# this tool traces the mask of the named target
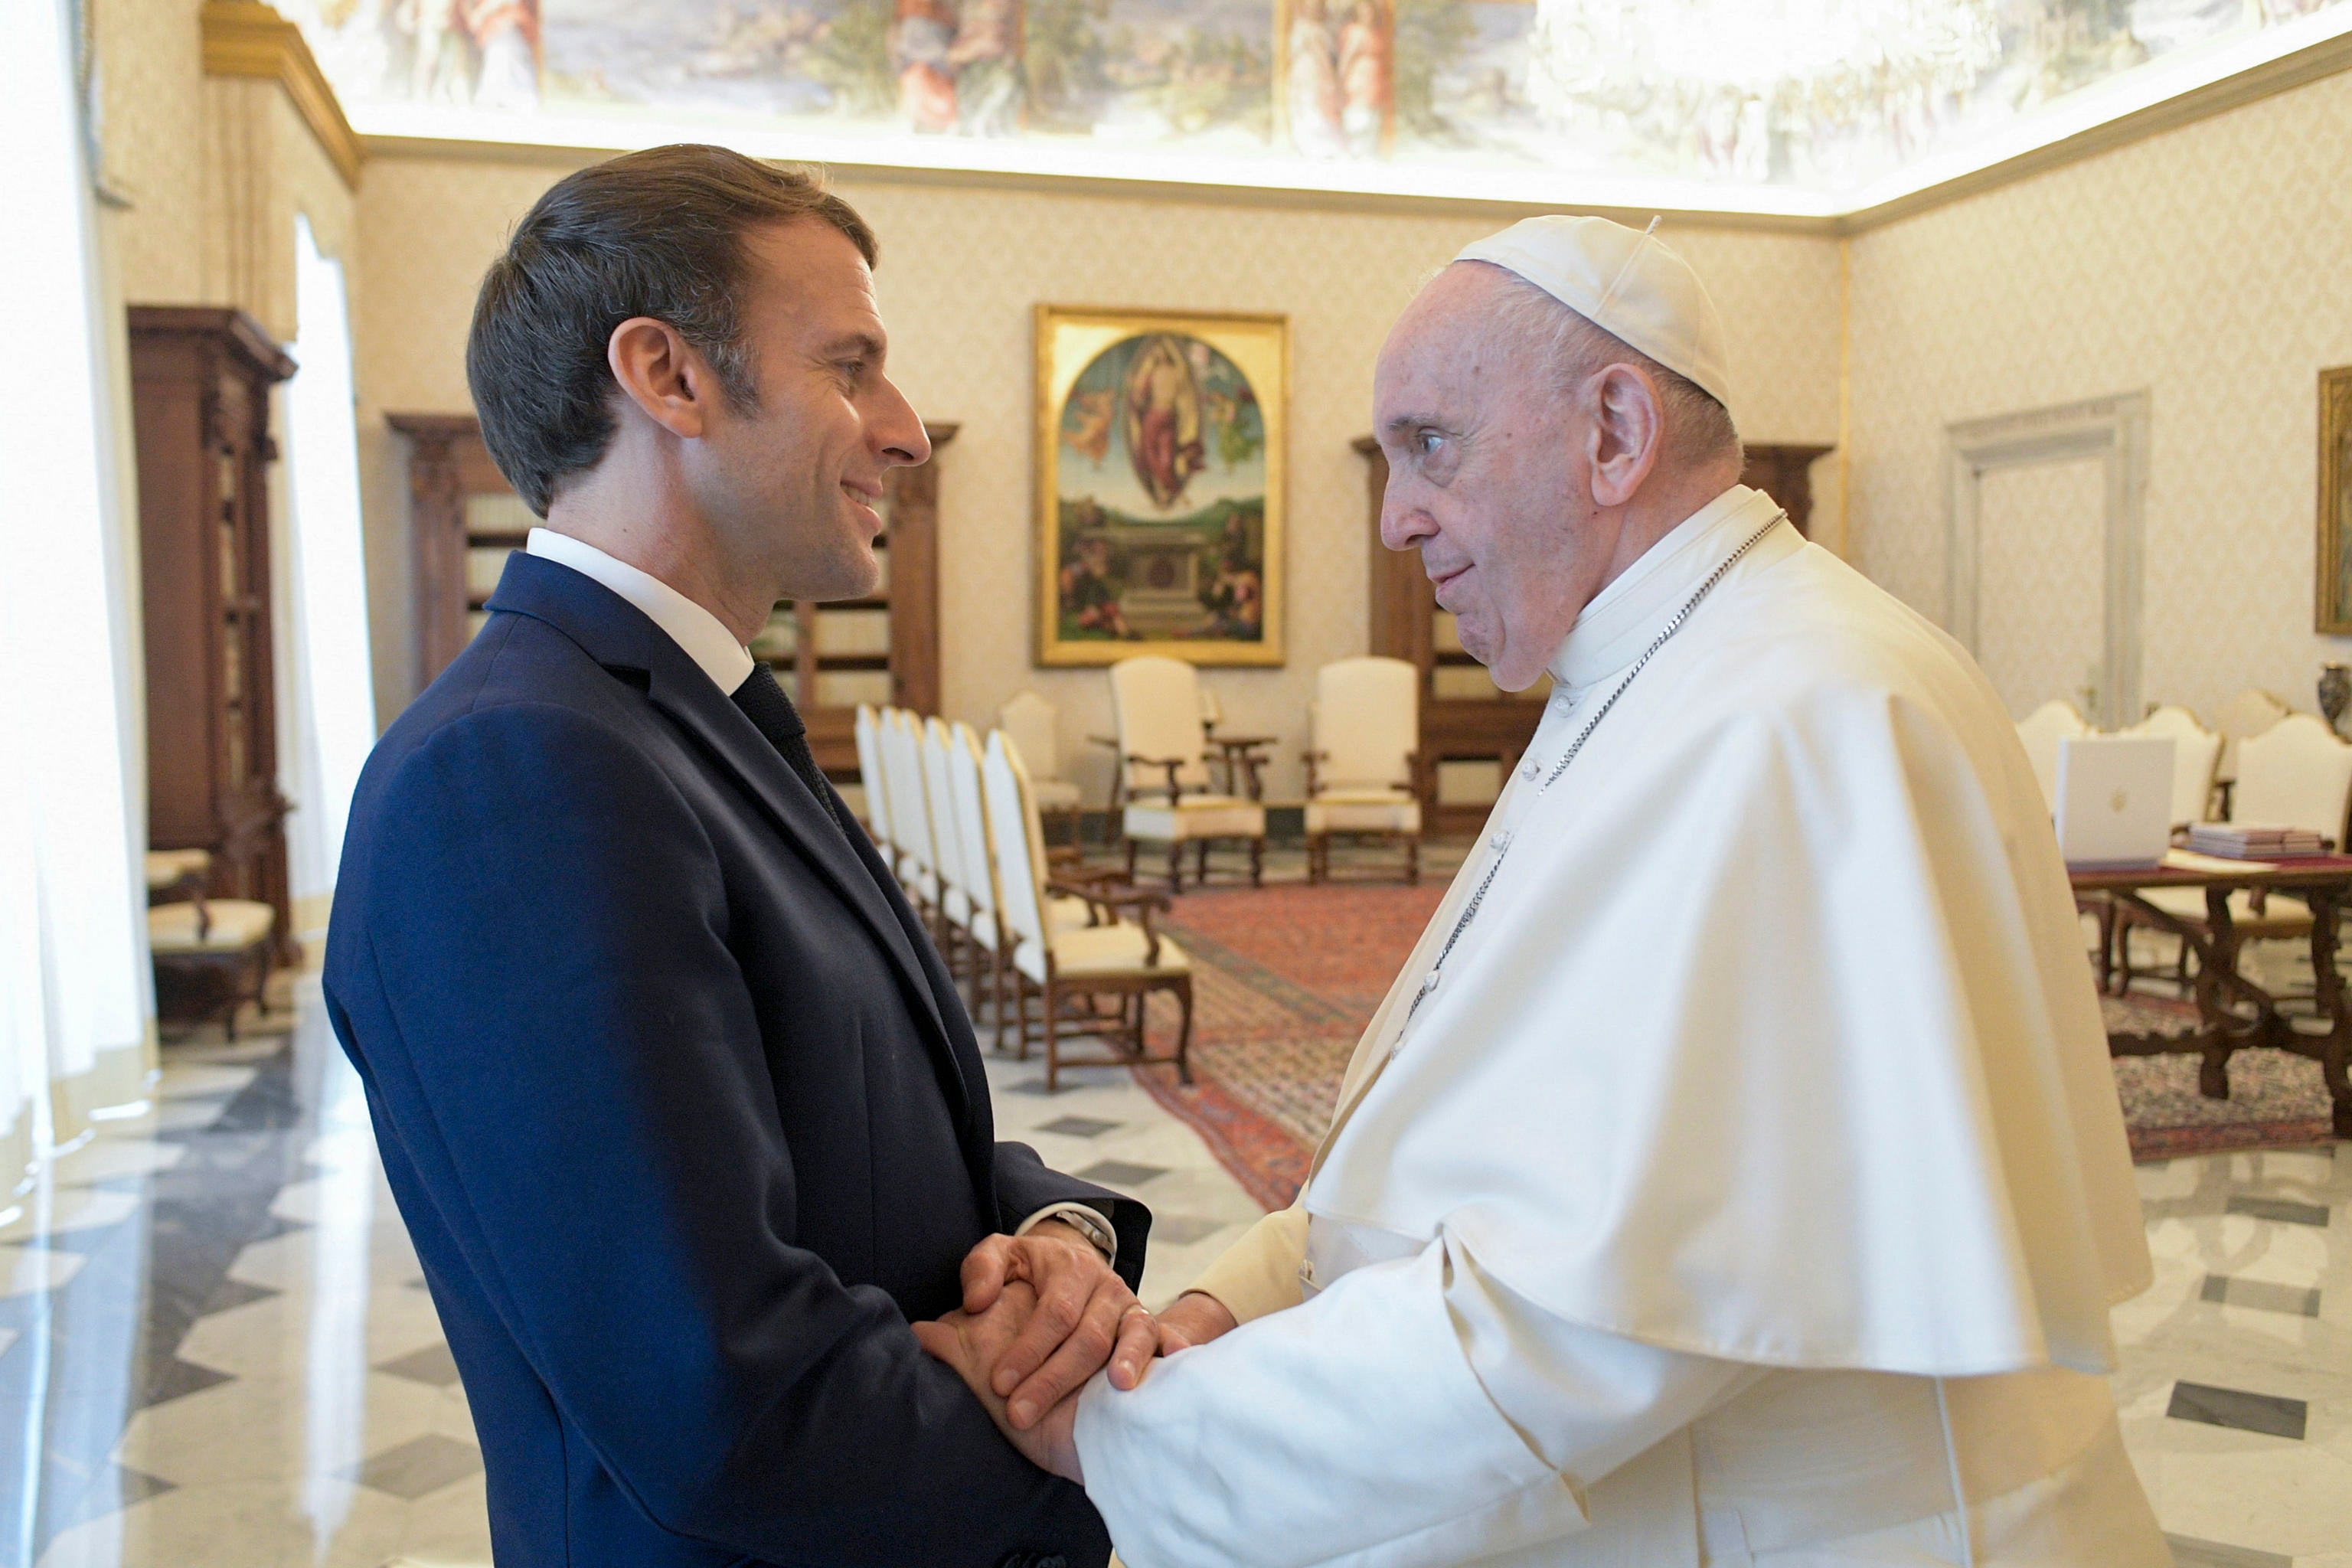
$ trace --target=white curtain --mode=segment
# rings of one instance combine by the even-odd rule
[[[287,688],[289,782],[295,807],[288,821],[289,868],[298,934],[310,936],[323,927],[326,896],[332,891],[352,795],[376,733],[371,671],[350,331],[343,272],[340,262],[320,253],[306,216],[296,219],[297,340],[289,349],[299,366],[284,402],[291,505],[287,572],[292,641],[280,667]]]
[[[131,725],[131,628],[114,429],[117,376],[96,279],[94,220],[76,99],[66,0],[22,0],[0,59],[0,143],[10,150],[0,194],[10,217],[7,269],[17,309],[9,337],[17,373],[0,377],[0,439],[6,447],[0,495],[0,1144],[14,1168],[0,1171],[0,1205],[23,1172],[23,1156],[80,1131],[80,1120],[121,1086],[98,1084],[98,1065],[147,1051],[152,1007],[138,852],[145,834],[133,768],[143,765]]]

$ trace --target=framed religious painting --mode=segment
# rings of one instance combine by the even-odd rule
[[[1278,665],[1284,662],[1285,534],[1288,331],[1284,316],[1099,310],[1043,305],[1037,309],[1036,661],[1044,666],[1105,665],[1142,653],[1166,654],[1199,665]]]
[[[2352,636],[2352,366],[2322,370],[2318,377],[2319,429],[2315,631],[2324,635]]]

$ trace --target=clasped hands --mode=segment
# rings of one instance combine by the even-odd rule
[[[1008,1439],[1039,1467],[1074,1481],[1082,1481],[1073,1435],[1077,1391],[1104,1368],[1113,1387],[1126,1392],[1140,1384],[1153,1359],[1213,1338],[1234,1326],[1232,1315],[1212,1297],[1190,1292],[1155,1319],[1082,1235],[1055,1220],[1023,1237],[994,1236],[975,1247],[962,1266],[963,1307],[936,1321],[912,1325],[923,1350],[958,1372]]]

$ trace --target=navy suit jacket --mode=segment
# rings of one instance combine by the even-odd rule
[[[1122,1276],[1139,1279],[1149,1215],[1133,1202],[1047,1170],[1026,1146],[994,1142],[989,1094],[969,1021],[935,951],[871,845],[841,828],[757,729],[662,630],[618,595],[565,565],[513,555],[480,635],[382,739],[356,791],[331,928],[324,984],[332,1024],[363,1080],[385,1167],[457,1363],[484,1453],[494,1551],[501,1568],[693,1568],[755,1564],[950,1568],[1108,1558],[1107,1532],[1081,1490],[1033,1468],[1004,1441],[954,1373],[922,1354],[908,1325],[959,1305],[959,1265],[972,1245],[1055,1200],[1083,1200],[1114,1219]]]

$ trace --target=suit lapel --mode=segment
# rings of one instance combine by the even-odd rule
[[[971,1126],[976,1104],[987,1103],[946,1021],[930,971],[914,944],[919,928],[877,855],[861,852],[756,727],[669,637],[622,597],[567,566],[517,552],[487,608],[524,613],[556,626],[604,666],[643,671],[648,700],[739,780],[796,848],[868,927],[898,973],[933,1051],[946,1058],[959,1120]]]

